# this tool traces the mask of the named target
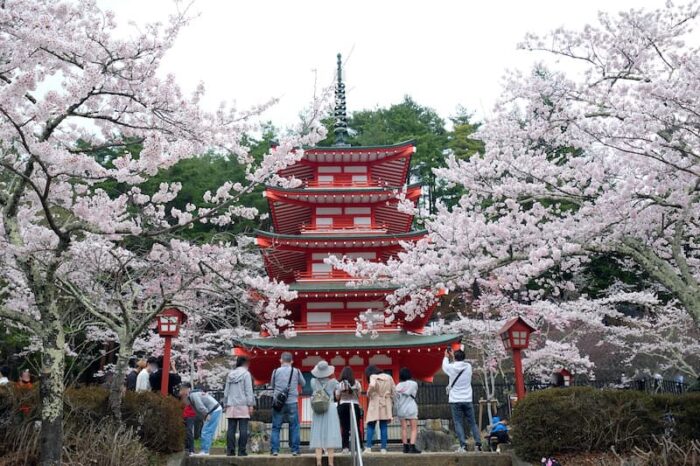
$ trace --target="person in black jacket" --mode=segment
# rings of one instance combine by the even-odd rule
[[[168,374],[168,393],[176,398],[178,395],[179,387],[181,383],[181,378],[177,373],[174,367],[174,364],[171,364],[171,370]],[[150,374],[149,379],[152,391],[157,392],[161,391],[161,385],[163,366],[163,359],[162,356],[158,358],[158,370]]]
[[[129,372],[126,376],[125,381],[125,386],[126,390],[131,391],[135,391],[136,387],[136,383],[138,372],[136,365],[137,361],[135,357],[131,357],[128,362]]]

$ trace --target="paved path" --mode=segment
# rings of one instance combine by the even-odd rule
[[[449,453],[435,453],[407,454],[390,452],[386,454],[374,453],[363,456],[365,466],[478,466],[512,466],[512,460],[510,455],[506,454],[472,452],[463,454]],[[287,454],[282,454],[277,457],[269,455],[253,455],[243,458],[214,455],[205,457],[194,456],[185,459],[183,466],[315,466],[315,457],[311,454],[303,454],[297,457]],[[347,455],[337,455],[335,459],[335,466],[351,466],[351,457]],[[324,457],[324,466],[328,464]]]

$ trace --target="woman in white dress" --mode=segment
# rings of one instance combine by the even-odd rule
[[[312,419],[310,439],[310,448],[315,450],[317,466],[322,466],[323,449],[327,450],[329,466],[334,466],[334,449],[340,449],[342,445],[340,423],[337,410],[335,406],[335,393],[338,387],[338,382],[333,376],[335,370],[334,366],[329,365],[327,361],[321,359],[311,372],[314,377],[311,381],[312,394],[312,408],[315,398],[321,398],[316,396],[318,392],[325,391],[328,398],[328,405],[326,411],[318,412],[313,408],[312,413]]]

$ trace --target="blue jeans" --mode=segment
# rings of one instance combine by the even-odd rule
[[[466,440],[464,426],[465,419],[470,424],[472,433],[473,436],[477,445],[481,444],[480,432],[475,420],[475,414],[472,402],[460,402],[456,403],[450,403],[452,415],[455,426],[455,431],[461,447],[466,447]]]
[[[379,420],[380,430],[380,439],[381,449],[386,449],[388,441],[388,420]],[[371,448],[373,444],[373,440],[377,421],[373,421],[367,423],[366,435],[367,433],[366,446],[369,448]]]
[[[294,403],[287,403],[281,411],[277,411],[273,409],[272,416],[271,453],[278,453],[280,448],[280,433],[282,425],[286,421],[289,425],[289,445],[292,453],[300,453],[300,427],[298,413],[298,406],[295,401]]]
[[[216,429],[219,424],[220,419],[222,412],[221,408],[219,408],[213,412],[209,415],[202,428],[201,435],[201,451],[208,454],[213,442]]]

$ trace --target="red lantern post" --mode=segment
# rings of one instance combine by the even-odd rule
[[[524,374],[523,376],[521,350],[526,349],[529,345],[529,336],[536,329],[519,316],[507,321],[499,331],[501,338],[506,349],[510,349],[513,353],[516,393],[518,400],[524,399],[525,393]]]
[[[166,396],[169,392],[169,373],[171,362],[171,352],[172,338],[179,335],[180,328],[187,320],[187,316],[183,312],[176,308],[170,308],[165,310],[157,316],[157,327],[159,335],[165,339],[164,346],[161,386],[161,393]]]

